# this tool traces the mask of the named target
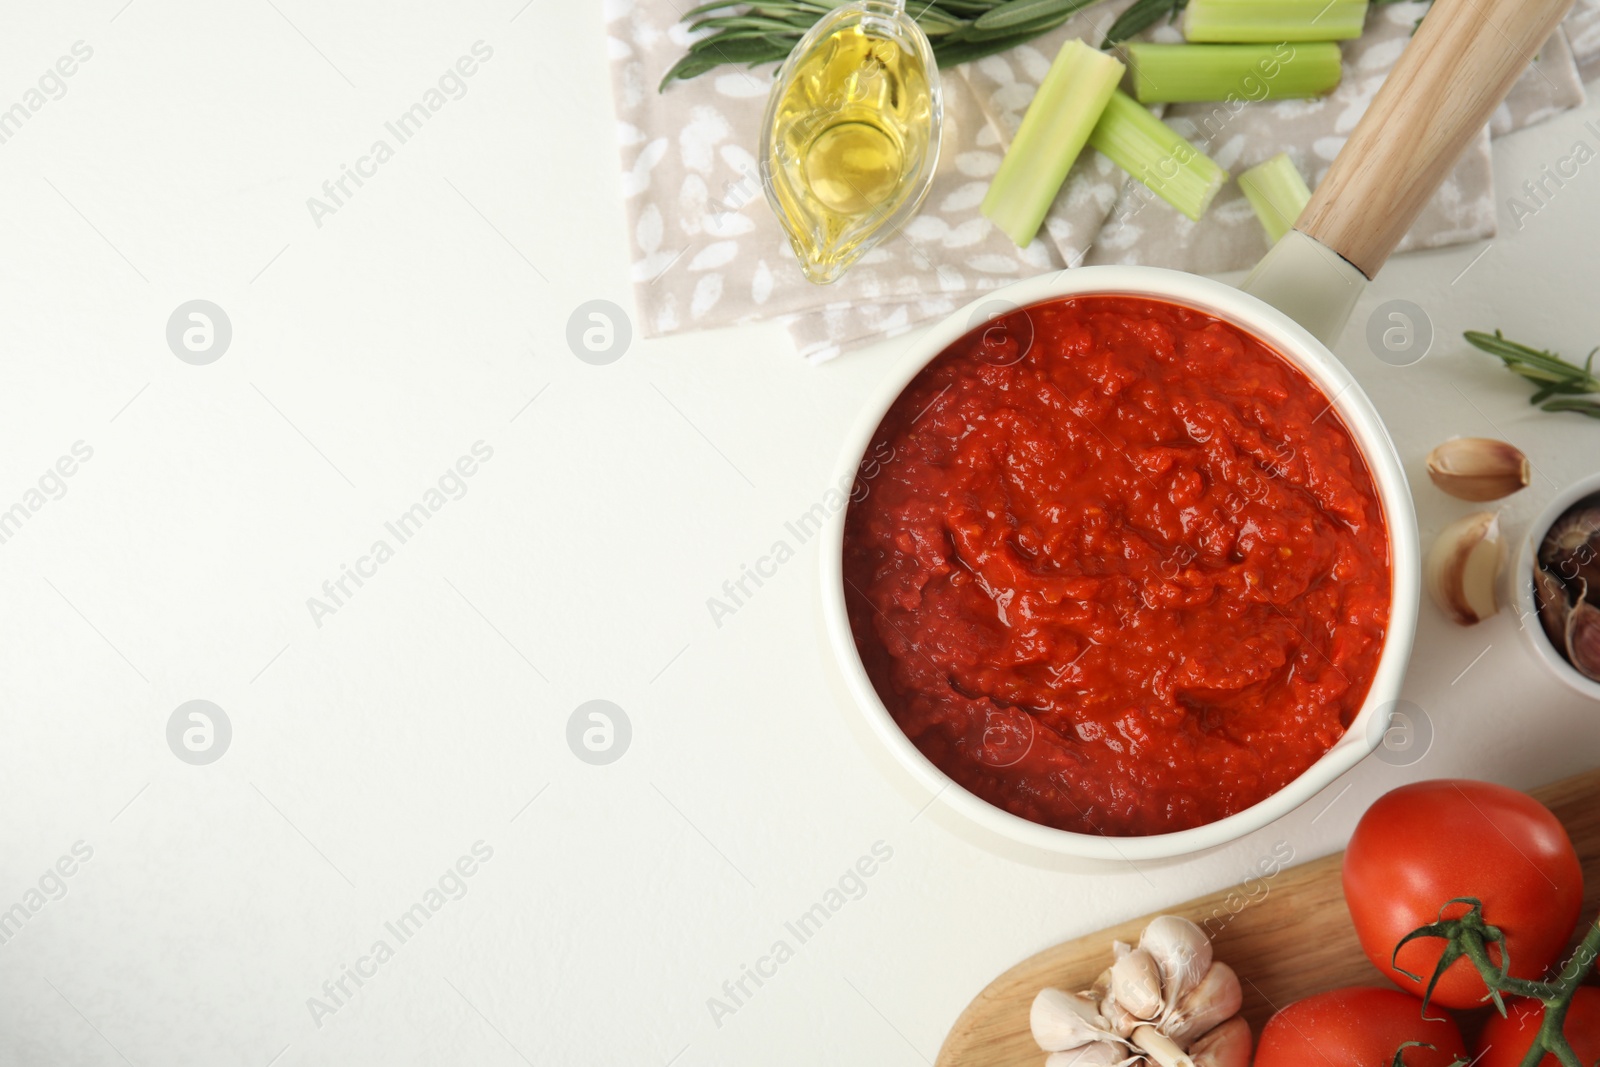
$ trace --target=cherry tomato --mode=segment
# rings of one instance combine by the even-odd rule
[[[1447,1019],[1424,1019],[1421,999],[1392,989],[1353,987],[1319,994],[1294,1003],[1274,1015],[1263,1028],[1254,1067],[1390,1067],[1400,1046],[1412,1041],[1435,1046],[1406,1048],[1402,1061],[1409,1067],[1448,1067],[1459,1057],[1465,1059],[1465,1044],[1455,1023]]]
[[[1564,828],[1549,810],[1528,795],[1500,785],[1462,780],[1434,780],[1403,786],[1381,797],[1361,818],[1343,860],[1343,890],[1362,947],[1371,961],[1405,991],[1422,994],[1446,947],[1442,938],[1419,939],[1404,946],[1393,964],[1395,948],[1409,932],[1436,921],[1445,902],[1457,898],[1481,899],[1484,920],[1504,931],[1513,976],[1540,979],[1563,950],[1576,925],[1582,907],[1583,879],[1578,857]],[[1462,1010],[1480,1005],[1488,992],[1472,961],[1461,957],[1446,970],[1434,991],[1433,1004]],[[1466,905],[1454,905],[1443,914],[1452,919],[1468,911]],[[1491,944],[1488,954],[1498,964],[1500,948]],[[1420,982],[1406,976],[1401,970],[1422,976]]]
[[[1475,1067],[1519,1067],[1531,1046],[1544,1014],[1543,1004],[1534,1000],[1519,1000],[1508,1003],[1508,1016],[1492,1015],[1481,1034],[1477,1046],[1479,1056]],[[1582,1063],[1593,1064],[1600,1060],[1600,988],[1585,986],[1576,991],[1563,1027],[1564,1034]],[[1540,1062],[1540,1067],[1560,1067],[1555,1057],[1547,1054]]]

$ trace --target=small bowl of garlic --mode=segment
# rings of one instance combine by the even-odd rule
[[[1509,573],[1511,602],[1516,606],[1520,627],[1538,659],[1571,689],[1600,701],[1600,473],[1577,481],[1556,495],[1532,523]]]

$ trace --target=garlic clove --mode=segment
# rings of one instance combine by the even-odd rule
[[[1559,554],[1577,551],[1585,545],[1600,539],[1600,504],[1590,497],[1566,510],[1555,522],[1545,534],[1540,547],[1540,562],[1549,566]]]
[[[1213,962],[1212,946],[1203,931],[1191,921],[1177,916],[1161,916],[1151,921],[1141,936],[1139,947],[1154,957],[1162,978],[1165,1005],[1172,1009],[1199,984]]]
[[[1539,562],[1557,578],[1567,583],[1583,580],[1600,589],[1600,505],[1582,502],[1564,512],[1545,534],[1539,549]]]
[[[1112,969],[1108,968],[1099,975],[1086,995],[1098,1004],[1104,1002],[1110,994],[1112,977]]]
[[[1124,1039],[1140,1021],[1117,1002],[1115,986],[1113,982],[1114,965],[1102,972],[1087,995],[1097,1006],[1101,1019],[1112,1034]],[[1131,946],[1123,946],[1130,951]]]
[[[1138,1018],[1146,1020],[1154,1019],[1163,1009],[1163,986],[1161,974],[1154,958],[1144,948],[1131,951],[1118,960],[1111,970],[1111,987],[1116,1004]]]
[[[1243,1018],[1236,1016],[1203,1036],[1189,1047],[1188,1051],[1196,1067],[1249,1067],[1252,1045],[1252,1035],[1249,1027]]]
[[[1146,1024],[1148,1020],[1137,1017],[1112,997],[1108,997],[1100,1006],[1101,1016],[1110,1032],[1116,1036],[1125,1039],[1137,1028]]]
[[[1578,603],[1568,616],[1564,642],[1568,661],[1581,673],[1589,679],[1600,682],[1600,609],[1585,600]]]
[[[1424,582],[1436,603],[1452,620],[1462,625],[1473,625],[1493,615],[1498,609],[1496,586],[1506,547],[1500,531],[1498,513],[1478,512],[1460,519],[1446,527],[1432,545],[1425,561]]]
[[[1053,1052],[1046,1058],[1045,1067],[1115,1067],[1126,1062],[1128,1058],[1125,1049],[1121,1046],[1110,1042],[1100,1041],[1069,1050]]]
[[[1104,1024],[1094,1003],[1082,995],[1070,994],[1058,989],[1045,988],[1035,997],[1030,1012],[1030,1025],[1035,1042],[1046,1052],[1055,1052],[1075,1049],[1098,1041],[1105,1035]]]
[[[1533,576],[1537,612],[1546,637],[1559,649],[1565,649],[1568,617],[1573,607],[1566,586],[1553,574],[1536,563]]]
[[[1427,456],[1427,470],[1432,481],[1443,491],[1460,499],[1479,502],[1500,499],[1526,487],[1530,481],[1530,463],[1522,452],[1507,442],[1486,438],[1454,438],[1436,447]]]
[[[1236,1016],[1242,1005],[1242,987],[1236,972],[1226,963],[1218,961],[1213,963],[1200,983],[1180,1004],[1165,1028],[1170,1036],[1181,1045],[1186,1046]]]

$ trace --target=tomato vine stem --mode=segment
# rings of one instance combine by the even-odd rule
[[[1433,991],[1446,969],[1464,956],[1474,965],[1488,990],[1486,999],[1491,999],[1502,1015],[1506,1015],[1505,994],[1541,1001],[1544,1008],[1541,1026],[1520,1067],[1537,1067],[1547,1054],[1555,1057],[1562,1067],[1584,1067],[1564,1035],[1564,1025],[1573,996],[1600,956],[1600,918],[1592,925],[1571,957],[1553,977],[1545,980],[1530,980],[1512,976],[1503,931],[1485,921],[1481,901],[1475,898],[1455,898],[1441,907],[1437,921],[1414,930],[1399,942],[1392,958],[1396,969],[1416,981],[1423,980],[1398,966],[1398,953],[1408,942],[1435,937],[1447,942],[1422,998],[1425,1018]],[[1458,917],[1445,919],[1445,912],[1462,903],[1469,909]],[[1489,954],[1488,945],[1499,945],[1500,963],[1496,963]],[[1396,1055],[1399,1063],[1404,1047]]]

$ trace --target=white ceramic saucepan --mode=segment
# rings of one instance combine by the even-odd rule
[[[1177,856],[1220,845],[1258,829],[1301,805],[1372,751],[1381,740],[1400,689],[1416,626],[1421,565],[1414,509],[1403,469],[1379,415],[1327,344],[1341,330],[1367,279],[1376,273],[1445,175],[1570,6],[1572,0],[1438,0],[1296,224],[1246,280],[1242,290],[1187,273],[1148,267],[1087,267],[1030,279],[989,294],[930,329],[874,392],[842,452],[837,484],[850,484],[883,416],[913,377],[973,325],[984,305],[998,300],[1015,307],[1081,294],[1132,294],[1188,306],[1234,324],[1278,351],[1310,377],[1330,399],[1366,458],[1383,504],[1389,535],[1392,573],[1391,614],[1385,644],[1364,705],[1345,735],[1298,779],[1267,799],[1222,820],[1179,832],[1140,837],[1109,837],[1063,831],[1017,817],[956,786],[904,735],[877,694],[860,660],[847,614],[842,569],[844,510],[833,516],[822,547],[821,594],[827,640],[846,687],[881,743],[916,779],[973,823],[1009,841],[1060,854],[1118,861]]]

